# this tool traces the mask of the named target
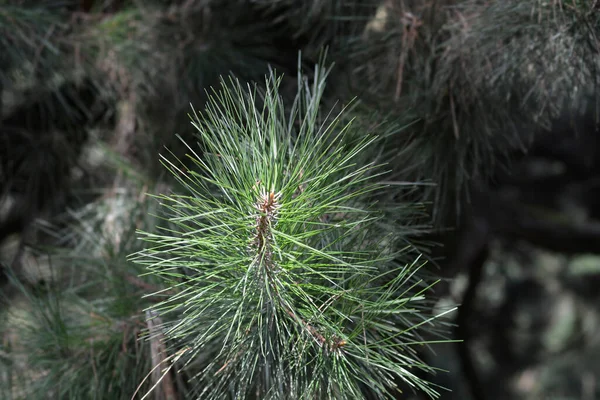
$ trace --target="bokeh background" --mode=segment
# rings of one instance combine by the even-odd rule
[[[207,91],[229,73],[244,81],[260,81],[272,69],[284,74],[282,97],[293,99],[299,60],[308,72],[326,51],[327,61],[335,64],[326,90],[326,106],[336,108],[358,97],[352,116],[368,130],[395,123],[398,133],[386,143],[395,180],[418,183],[408,197],[428,210],[413,238],[429,260],[427,272],[441,280],[431,294],[438,300],[432,314],[458,303],[458,310],[445,316],[449,338],[462,341],[424,348],[424,359],[443,370],[430,379],[443,387],[442,400],[591,400],[600,398],[600,107],[600,1],[594,0],[271,0],[0,0],[0,351],[0,398],[130,399],[160,355],[137,336],[148,327],[143,311],[161,285],[126,257],[140,248],[135,229],[153,229],[157,204],[147,194],[174,191],[174,181],[160,165],[158,155],[168,149],[178,156],[186,152],[176,135],[193,138],[187,113],[204,105]],[[185,398],[185,378],[177,375],[155,398]],[[409,389],[398,398],[424,399]],[[151,386],[152,378],[139,388],[141,394]]]

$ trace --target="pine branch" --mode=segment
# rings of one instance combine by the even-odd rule
[[[594,99],[597,88],[597,50],[598,15],[593,2],[575,2],[571,4],[539,0],[498,2],[456,1],[415,2],[407,0],[382,2],[361,36],[357,36],[345,49],[353,69],[355,88],[376,107],[390,110],[402,118],[408,107],[421,123],[413,126],[415,135],[401,146],[412,148],[401,165],[413,167],[413,180],[432,179],[439,184],[439,188],[425,188],[422,198],[434,201],[442,223],[448,216],[459,214],[461,204],[468,199],[470,181],[489,178],[497,166],[505,163],[511,152],[527,150],[538,132],[560,116],[576,114]]]
[[[165,165],[187,193],[157,196],[168,215],[158,233],[140,232],[150,247],[131,256],[134,261],[147,267],[149,274],[162,278],[176,294],[151,308],[165,320],[161,330],[169,346],[169,355],[182,354],[181,368],[195,371],[197,397],[213,399],[231,396],[238,398],[363,398],[368,392],[382,399],[399,391],[395,378],[432,397],[439,396],[434,386],[418,376],[416,371],[435,372],[418,358],[416,348],[427,343],[420,332],[435,332],[431,318],[426,316],[424,294],[430,287],[417,277],[420,263],[414,252],[402,252],[404,231],[394,224],[380,224],[385,215],[370,195],[387,190],[378,182],[384,171],[372,162],[360,163],[377,144],[377,137],[357,135],[352,124],[340,124],[340,115],[322,115],[319,106],[329,72],[318,65],[310,85],[299,73],[297,95],[288,118],[279,91],[281,79],[272,73],[263,92],[256,86],[244,87],[238,80],[223,81],[221,90],[213,90],[204,113],[194,113],[192,122],[202,143],[198,151],[188,146],[190,166],[177,159],[162,157]]]
[[[0,392],[6,399],[84,398],[129,399],[140,383],[143,390],[150,390],[151,384],[142,380],[151,367],[152,356],[157,356],[156,343],[138,340],[146,327],[143,309],[168,295],[143,297],[146,292],[162,290],[159,282],[148,277],[137,277],[141,272],[138,267],[125,261],[125,255],[140,248],[135,236],[135,229],[154,226],[146,198],[139,196],[139,187],[127,187],[122,183],[98,198],[53,219],[53,223],[41,230],[47,246],[27,246],[25,254],[29,262],[37,261],[37,267],[49,276],[44,285],[26,285],[13,274],[9,274],[11,291],[2,289],[0,295],[8,301],[0,307],[0,335],[3,339],[0,343],[0,352],[7,360],[0,359]],[[180,395],[185,396],[185,385],[178,380],[171,385]],[[118,165],[120,172],[126,168]]]

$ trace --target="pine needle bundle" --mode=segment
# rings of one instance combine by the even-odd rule
[[[371,149],[377,149],[377,136],[355,134],[352,123],[340,124],[340,115],[324,115],[319,107],[328,71],[318,66],[311,84],[299,73],[298,94],[288,117],[278,92],[281,78],[271,73],[263,91],[233,79],[211,94],[205,113],[194,113],[193,122],[201,142],[197,149],[189,145],[189,163],[164,156],[164,164],[180,183],[186,194],[166,194],[158,197],[165,211],[165,221],[157,233],[140,232],[149,248],[133,255],[131,259],[147,267],[149,274],[162,278],[175,293],[151,309],[165,321],[160,328],[170,355],[178,361],[160,366],[162,370],[177,368],[196,372],[194,381],[198,398],[260,398],[264,399],[363,398],[368,394],[384,399],[397,392],[401,381],[436,398],[436,389],[419,374],[435,370],[422,362],[416,349],[426,343],[422,331],[435,331],[431,317],[426,315],[428,285],[417,277],[422,263],[413,248],[405,244],[405,233],[393,219],[384,221],[386,206],[378,203],[376,193],[401,189],[380,183],[385,170],[375,163],[363,162]]]

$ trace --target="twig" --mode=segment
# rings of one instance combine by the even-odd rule
[[[163,364],[167,361],[167,352],[164,343],[165,338],[158,328],[163,322],[157,314],[151,311],[147,311],[146,314],[149,333],[150,346],[152,365],[155,366]],[[153,369],[151,375],[152,383],[156,386],[161,382],[160,390],[155,397],[157,399],[174,400],[178,399],[174,386],[170,370],[164,372],[159,369]]]

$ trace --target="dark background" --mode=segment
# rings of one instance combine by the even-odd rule
[[[327,62],[336,62],[327,89],[326,106],[333,107],[358,96],[357,118],[376,122],[385,119],[404,127],[390,146],[399,155],[389,162],[398,181],[424,182],[408,198],[429,207],[428,232],[414,237],[430,260],[428,271],[443,280],[434,288],[438,309],[460,303],[458,310],[444,318],[454,324],[448,335],[463,342],[435,345],[424,356],[430,364],[448,370],[430,378],[453,392],[443,392],[442,399],[574,399],[600,399],[600,313],[600,161],[598,88],[600,5],[597,1],[337,0],[35,1],[0,0],[0,244],[2,305],[0,323],[0,398],[43,398],[59,381],[61,398],[89,398],[89,393],[113,393],[110,398],[130,398],[148,365],[135,345],[135,334],[145,327],[136,315],[147,303],[140,296],[156,289],[156,282],[138,278],[140,272],[125,259],[136,248],[135,229],[154,225],[145,192],[163,193],[172,183],[157,160],[166,147],[178,155],[185,152],[173,134],[190,135],[189,104],[201,109],[208,87],[217,85],[220,75],[232,74],[245,81],[261,81],[271,67],[285,74],[282,96],[293,97],[299,50],[309,71],[327,47]],[[82,354],[64,353],[56,338],[67,329],[91,322],[105,321],[108,336],[81,333],[80,341],[98,343],[89,374],[77,363]],[[87,301],[60,303],[50,287]],[[29,319],[42,316],[44,329],[33,329]],[[110,304],[110,312],[99,315],[100,304]],[[16,383],[24,379],[33,390],[28,392]],[[422,398],[409,392],[402,398]]]

